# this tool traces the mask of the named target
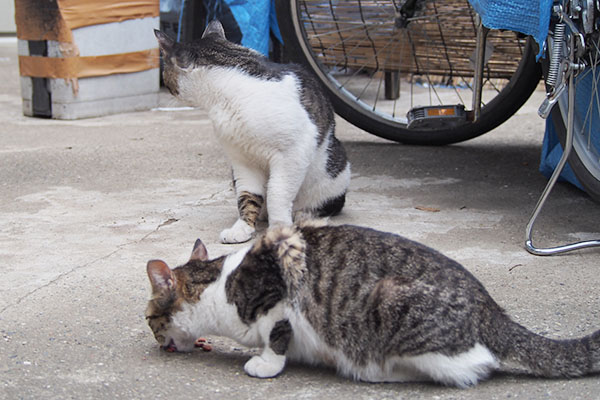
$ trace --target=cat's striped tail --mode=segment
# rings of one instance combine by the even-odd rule
[[[552,378],[571,378],[600,372],[600,330],[592,334],[578,339],[558,340],[548,338],[535,334],[507,317],[505,318],[496,318],[494,323],[496,332],[486,338],[487,346],[497,358],[500,363],[500,369],[507,372],[528,374],[541,377]]]

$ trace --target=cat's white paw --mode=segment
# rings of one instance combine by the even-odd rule
[[[255,232],[255,228],[248,225],[244,220],[238,219],[234,225],[231,228],[223,230],[220,235],[220,239],[222,243],[229,244],[242,243],[247,241],[251,239],[254,232]]]
[[[273,355],[275,356],[269,357],[269,361],[267,361],[260,356],[254,356],[245,364],[244,369],[247,374],[253,377],[262,378],[269,378],[274,377],[280,373],[283,369],[285,365],[285,356],[281,356]]]

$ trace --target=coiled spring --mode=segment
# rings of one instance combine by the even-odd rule
[[[558,79],[558,75],[560,71],[561,59],[563,52],[566,23],[556,23],[554,31],[553,46],[548,73],[547,84],[554,89]]]

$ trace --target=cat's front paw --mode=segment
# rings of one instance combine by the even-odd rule
[[[227,244],[243,243],[251,239],[256,228],[249,226],[244,220],[238,219],[234,225],[231,228],[223,230],[220,235],[221,242]]]
[[[270,357],[269,362],[260,356],[254,356],[245,364],[244,369],[247,374],[253,377],[262,378],[269,378],[274,377],[281,373],[285,365],[285,356],[277,356]]]

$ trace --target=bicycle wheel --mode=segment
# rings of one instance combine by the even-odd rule
[[[600,94],[599,90],[600,80],[600,34],[597,32],[586,38],[588,50],[579,61],[585,63],[586,67],[574,77],[575,92],[575,105],[573,119],[574,124],[573,137],[573,150],[570,155],[568,161],[575,175],[586,191],[596,202],[600,202]],[[568,110],[568,90],[565,90],[551,114],[560,142],[564,146],[566,135],[566,125]]]
[[[432,129],[408,129],[407,111],[417,106],[442,105],[464,105],[467,110],[472,108],[473,59],[476,47],[476,30],[475,15],[467,0],[328,0],[282,0],[277,2],[277,14],[285,46],[293,61],[305,64],[314,71],[328,92],[337,113],[351,123],[377,136],[406,144],[440,145],[458,142],[478,136],[498,126],[518,110],[538,84],[541,70],[535,60],[534,46],[530,40],[519,38],[512,32],[490,31],[487,41],[481,116],[476,122],[463,122],[455,126]]]

